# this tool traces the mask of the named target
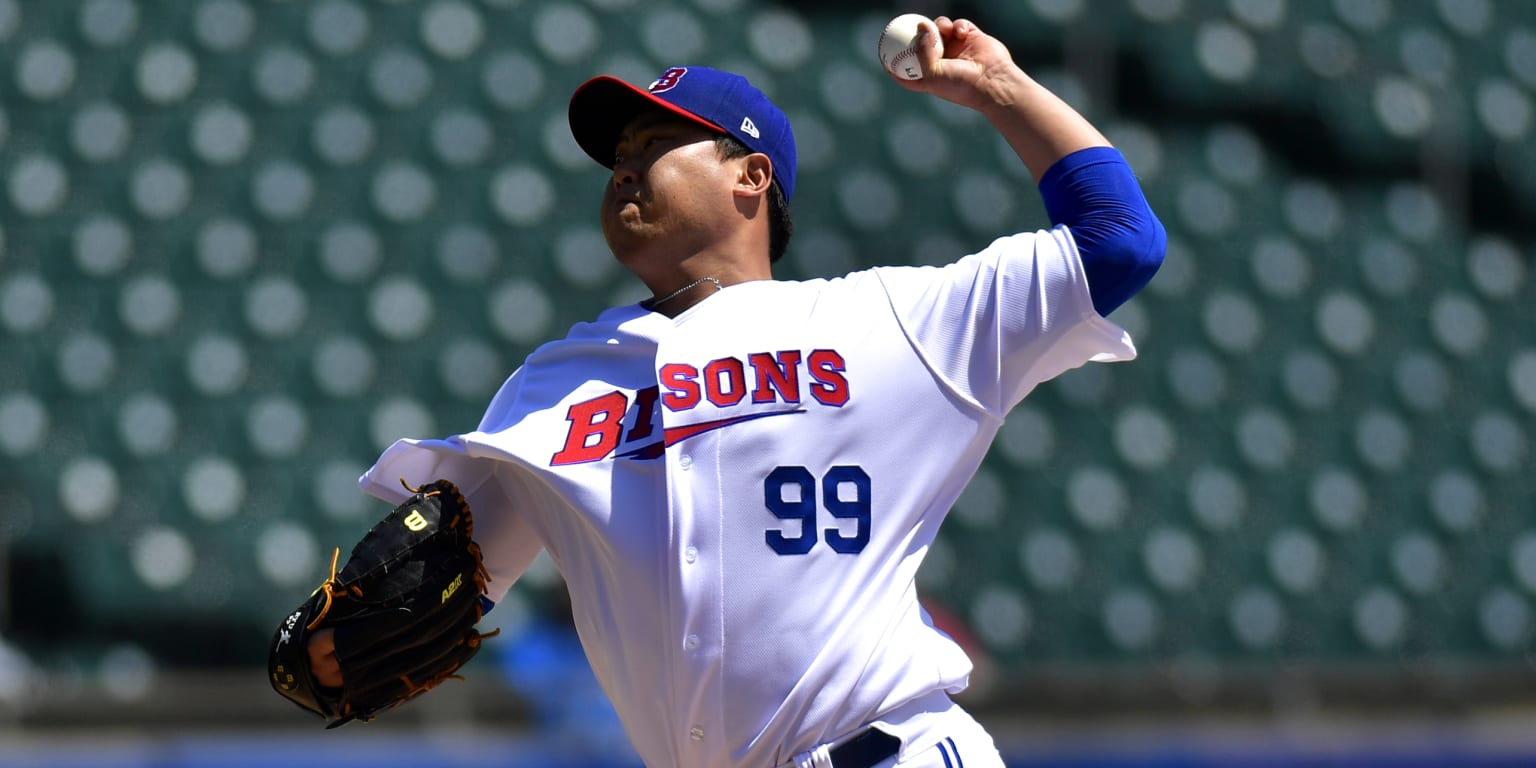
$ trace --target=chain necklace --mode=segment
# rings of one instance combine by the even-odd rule
[[[692,289],[701,285],[706,282],[713,283],[717,290],[724,290],[720,280],[710,276],[706,276],[693,281],[662,298],[647,302],[645,305],[649,310],[653,310],[665,303]]]

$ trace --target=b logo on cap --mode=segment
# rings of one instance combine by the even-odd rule
[[[665,92],[675,87],[688,70],[684,67],[675,67],[667,70],[655,81],[651,84],[648,90],[652,93],[660,93]]]

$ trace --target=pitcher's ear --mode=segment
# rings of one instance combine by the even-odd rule
[[[771,185],[773,174],[772,162],[764,153],[752,153],[742,158],[739,168],[737,188],[740,193],[756,195],[766,194]]]

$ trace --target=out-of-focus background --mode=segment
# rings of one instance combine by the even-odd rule
[[[928,558],[920,583],[937,618],[972,648],[979,669],[965,697],[1017,766],[1536,765],[1536,679],[1531,660],[1536,592],[1536,111],[1536,5],[1488,0],[1002,0],[819,3],[739,0],[0,0],[0,765],[627,765],[633,761],[568,634],[558,574],[542,562],[486,622],[504,629],[457,682],[375,723],[328,732],[266,687],[264,652],[275,623],[323,578],[332,547],[348,547],[385,510],[356,491],[355,479],[393,439],[470,429],[499,382],[535,345],[608,307],[646,294],[607,254],[593,215],[605,175],[570,140],[564,106],[577,83],[604,72],[644,85],[669,64],[704,63],[744,73],[791,114],[800,147],[796,234],[780,277],[831,276],[874,265],[945,263],[1011,231],[1048,225],[1027,174],[981,119],[887,82],[873,52],[882,23],[899,11],[968,16],[1008,43],[1019,62],[1098,123],[1126,154],[1171,235],[1166,266],[1143,294],[1114,314],[1142,349],[1135,364],[1085,367],[1039,390],[1015,411]]]

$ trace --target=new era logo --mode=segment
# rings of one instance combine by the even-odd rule
[[[740,127],[741,131],[751,136],[755,139],[760,139],[760,133],[758,129],[750,118],[751,117],[745,117]]]

